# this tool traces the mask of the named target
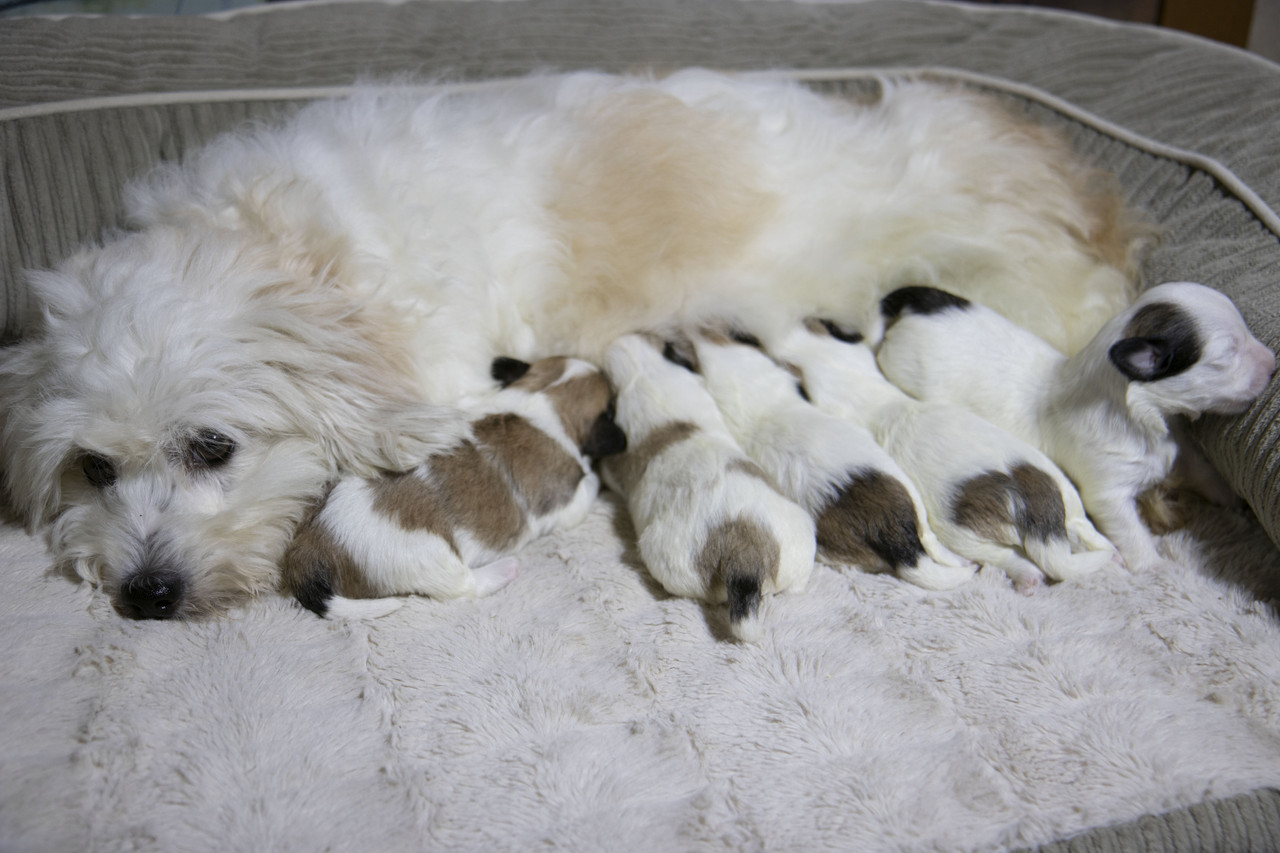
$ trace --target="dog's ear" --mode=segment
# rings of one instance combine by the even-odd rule
[[[1175,373],[1176,348],[1168,342],[1159,338],[1132,337],[1120,340],[1111,347],[1108,353],[1108,357],[1115,367],[1130,380],[1145,382],[1155,381]]]
[[[626,450],[628,441],[625,432],[615,424],[611,407],[609,411],[601,413],[594,423],[582,448],[583,454],[592,459],[597,459],[621,453]]]
[[[859,330],[843,327],[834,320],[818,320],[824,330],[825,328],[828,334],[842,343],[859,343],[863,342],[863,334]]]
[[[664,342],[662,350],[663,357],[668,361],[694,373],[700,373],[700,365],[695,347],[691,339],[684,334],[671,337]]]
[[[505,388],[522,378],[531,368],[531,364],[514,358],[499,356],[493,360],[490,370],[492,378]]]

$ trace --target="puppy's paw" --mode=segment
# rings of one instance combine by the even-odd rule
[[[1045,580],[1044,576],[1038,573],[1025,573],[1011,579],[1013,583],[1014,590],[1020,594],[1029,597],[1034,595],[1042,589],[1045,585]]]

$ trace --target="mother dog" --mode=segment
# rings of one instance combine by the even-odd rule
[[[126,604],[165,595],[165,616],[208,614],[277,584],[279,560],[306,507],[336,475],[406,470],[457,439],[466,426],[452,407],[487,389],[489,364],[498,353],[528,359],[567,352],[594,360],[623,332],[696,323],[729,313],[754,327],[816,314],[863,326],[883,293],[903,283],[933,283],[991,305],[1066,349],[1078,346],[1131,296],[1130,266],[1140,231],[1058,138],[977,94],[917,81],[885,80],[870,103],[827,98],[795,85],[688,70],[663,79],[582,74],[541,77],[467,90],[370,89],[343,101],[316,103],[277,127],[244,129],[129,187],[125,203],[132,228],[30,277],[40,310],[27,337],[0,355],[4,478],[11,499],[33,526],[47,525],[55,557]]]

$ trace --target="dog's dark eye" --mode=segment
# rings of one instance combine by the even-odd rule
[[[81,459],[81,468],[86,478],[91,485],[99,489],[104,489],[114,484],[117,478],[117,473],[114,463],[109,459],[96,453],[85,453]]]
[[[187,451],[188,461],[193,468],[217,468],[227,463],[237,448],[235,441],[225,434],[212,430],[202,430],[193,436],[188,445]]]

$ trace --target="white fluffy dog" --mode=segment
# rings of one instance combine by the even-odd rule
[[[605,367],[617,390],[616,419],[628,438],[628,451],[605,461],[602,468],[608,486],[626,497],[642,562],[669,593],[716,603],[727,601],[730,629],[739,639],[756,640],[761,632],[759,610],[762,595],[805,588],[815,560],[815,526],[806,510],[786,499],[735,442],[710,394],[697,376],[662,356],[662,343],[649,336],[626,335],[613,344],[605,354]]]
[[[945,545],[967,558],[1002,569],[1021,593],[1033,593],[1047,576],[1058,581],[1083,576],[1119,559],[1114,547],[1089,521],[1075,487],[1043,452],[957,404],[916,401],[887,380],[877,366],[875,353],[859,336],[821,322],[808,321],[769,346],[769,351],[800,369],[806,391],[817,406],[868,427],[914,482],[927,507],[930,524]]]
[[[933,288],[912,287],[893,292],[884,298],[884,312],[890,324],[878,352],[879,365],[892,381],[916,397],[963,404],[1045,451],[1074,481],[1092,518],[1134,569],[1155,567],[1164,562],[1139,514],[1136,498],[1169,475],[1179,449],[1168,420],[1177,416],[1196,417],[1205,412],[1240,413],[1267,388],[1275,368],[1275,355],[1252,335],[1230,298],[1204,285],[1180,282],[1162,284],[1145,291],[1133,306],[1113,317],[1081,351],[1068,358],[1048,343],[989,308]]]
[[[608,344],[627,330],[695,324],[731,305],[736,315],[795,318],[815,313],[849,321],[873,314],[878,296],[907,281],[933,282],[993,304],[1062,346],[1078,345],[1130,298],[1132,253],[1141,240],[1119,203],[1054,135],[975,93],[924,82],[886,80],[873,104],[825,97],[795,84],[692,70],[659,79],[580,73],[469,87],[370,89],[349,99],[312,104],[278,126],[247,127],[145,177],[127,190],[125,231],[31,278],[36,309],[26,339],[0,354],[1,460],[8,496],[32,526],[47,525],[55,557],[119,599],[164,596],[173,616],[209,613],[278,584],[280,558],[307,510],[335,477],[408,470],[465,435],[465,420],[451,407],[486,388],[489,362],[500,353],[530,360],[562,352],[597,361]]]
[[[819,552],[827,562],[854,565],[871,572],[891,571],[903,579],[929,589],[950,589],[972,578],[975,566],[943,547],[928,524],[926,509],[911,479],[864,426],[819,409],[803,398],[795,376],[756,347],[714,333],[694,335],[691,340],[697,358],[693,366],[703,378],[735,440],[786,495],[806,509],[814,518]]]
[[[282,562],[284,585],[302,604],[322,616],[329,612],[336,596],[350,599],[420,593],[440,599],[469,598],[490,594],[513,580],[520,566],[513,552],[540,535],[581,522],[600,489],[591,461],[626,449],[626,438],[612,419],[612,395],[607,381],[596,367],[576,359],[548,358],[531,365],[511,359],[495,360],[495,374],[505,383],[503,389],[472,408],[471,437],[427,459],[410,472],[373,478],[348,477],[339,481],[299,529]]]

